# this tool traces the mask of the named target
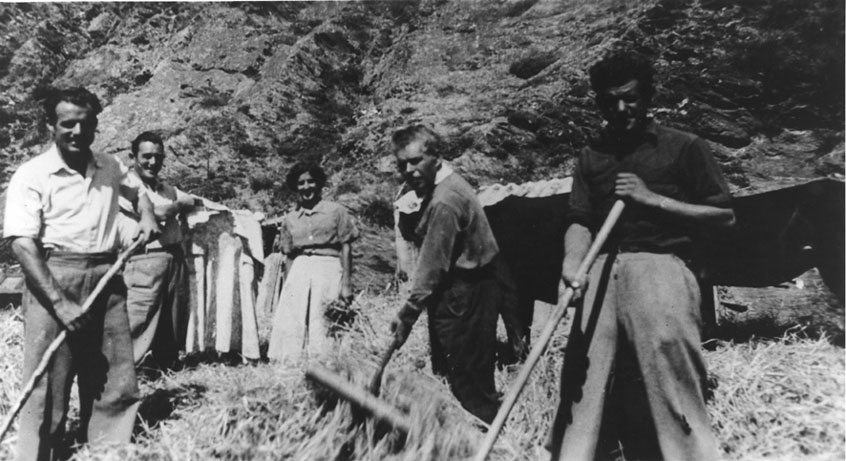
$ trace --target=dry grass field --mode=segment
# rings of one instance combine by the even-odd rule
[[[331,393],[306,383],[302,367],[283,367],[265,363],[242,363],[237,357],[189,356],[184,370],[160,374],[145,372],[140,383],[145,396],[133,446],[91,449],[75,446],[77,411],[72,406],[66,454],[76,460],[280,460],[448,460],[469,458],[482,437],[478,422],[458,407],[444,381],[430,374],[424,319],[405,346],[388,366],[381,398],[408,414],[415,427],[405,440],[360,415]],[[712,374],[713,394],[708,405],[725,460],[843,460],[844,456],[844,350],[810,325],[791,327],[791,318],[776,325],[771,314],[756,317],[751,310],[742,318],[728,318],[722,327],[724,334],[706,344],[706,357]],[[499,460],[531,460],[548,458],[543,443],[555,406],[566,329],[562,325],[511,415],[490,459]],[[331,356],[318,359],[360,387],[367,383],[388,340],[387,322],[401,298],[394,290],[367,293],[357,301],[358,318],[338,332],[338,344]],[[19,392],[22,323],[16,305],[0,309],[0,413],[6,413]],[[751,332],[762,318],[769,327],[765,336],[745,335],[739,341],[730,337],[732,331]],[[498,389],[504,390],[517,374],[516,366],[496,372]],[[10,456],[16,436],[14,429],[0,447],[0,460]],[[817,305],[805,308],[829,312],[825,297],[816,296]],[[842,311],[837,311],[835,322],[842,324]],[[789,301],[793,289],[781,289]]]

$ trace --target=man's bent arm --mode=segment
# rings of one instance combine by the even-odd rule
[[[731,208],[722,208],[714,206],[687,203],[659,195],[657,207],[664,212],[678,217],[695,224],[702,224],[713,228],[724,229],[731,228],[735,223],[735,214]]]
[[[189,212],[197,206],[199,199],[179,191],[177,197],[177,199],[170,203],[158,204],[153,207],[155,216],[159,220],[165,220],[177,214]]]
[[[20,263],[28,282],[28,287],[36,298],[45,305],[47,309],[52,309],[65,325],[71,330],[75,329],[74,321],[82,312],[81,306],[67,298],[62,289],[50,271],[39,247],[35,240],[29,237],[16,237],[11,244],[13,252]]]
[[[589,229],[581,223],[573,223],[568,228],[565,234],[564,241],[564,259],[562,267],[562,279],[567,286],[571,286],[573,282],[578,282],[583,285],[583,280],[576,281],[575,277],[579,267],[587,252],[592,241],[592,235]]]
[[[137,237],[140,236],[144,243],[148,243],[158,237],[160,233],[160,229],[158,225],[152,203],[147,195],[143,194],[138,197],[137,207],[140,217]]]
[[[717,206],[687,203],[661,195],[650,190],[641,178],[632,173],[619,173],[615,183],[615,191],[618,196],[629,199],[636,203],[652,208],[681,219],[691,224],[700,224],[716,229],[729,229],[735,224],[735,216],[732,208],[722,208]]]
[[[351,244],[347,242],[342,244],[341,251],[340,260],[342,268],[341,287],[340,294],[343,299],[349,299],[352,295],[351,277],[352,263],[352,257]]]
[[[407,300],[391,324],[391,330],[395,336],[395,343],[399,346],[405,342],[412,327],[423,310],[431,304],[435,295],[452,265],[452,256],[459,227],[457,213],[446,205],[439,205],[432,212],[420,252],[414,277],[414,285]]]
[[[414,276],[414,283],[407,304],[419,312],[431,305],[434,295],[438,290],[443,280],[452,268],[453,251],[459,231],[459,223],[457,212],[445,205],[439,205],[433,210],[425,236],[419,252],[418,261]]]

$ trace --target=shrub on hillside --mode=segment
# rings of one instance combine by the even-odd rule
[[[275,181],[274,176],[265,174],[266,175],[257,175],[250,178],[250,187],[253,192],[258,192],[258,191],[271,189],[275,186]]]
[[[360,217],[367,222],[374,225],[387,228],[391,228],[394,224],[393,205],[392,201],[384,197],[375,195],[364,197],[364,203],[359,211]]]

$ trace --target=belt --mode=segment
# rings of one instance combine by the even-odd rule
[[[163,253],[174,253],[180,250],[181,246],[177,244],[173,244],[175,245],[170,245],[150,248],[146,246],[139,250],[138,254]]]
[[[44,259],[48,260],[52,259],[57,260],[84,262],[99,264],[112,263],[117,260],[117,253],[113,252],[104,252],[86,253],[55,250],[49,248],[44,250]]]
[[[321,256],[336,257],[340,257],[340,251],[332,248],[322,248],[318,249],[306,249],[301,251],[298,255],[309,256]]]

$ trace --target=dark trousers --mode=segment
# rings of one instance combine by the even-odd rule
[[[108,284],[91,308],[92,315],[84,329],[69,335],[52,360],[47,373],[38,383],[21,411],[17,460],[47,460],[56,457],[55,449],[63,437],[73,376],[78,375],[81,426],[90,443],[107,442],[129,443],[138,407],[140,403],[132,354],[132,346],[125,303],[125,287],[121,277],[115,276]],[[115,255],[99,254],[52,254],[47,261],[48,268],[68,297],[82,304],[113,262]],[[62,329],[48,301],[42,304],[28,288],[23,294],[22,309],[24,320],[24,354],[23,381],[29,380],[47,348]]]
[[[520,293],[510,269],[501,256],[497,256],[491,263],[496,274],[499,293],[498,311],[506,330],[508,342],[507,349],[499,360],[503,363],[509,363],[524,360],[529,351],[530,337],[533,312],[534,300]]]
[[[433,371],[447,377],[453,393],[466,410],[488,423],[494,419],[499,406],[494,380],[494,369],[497,311],[499,292],[496,276],[493,270],[460,271],[455,269],[450,275],[450,280],[437,305],[429,311],[429,324]]]

